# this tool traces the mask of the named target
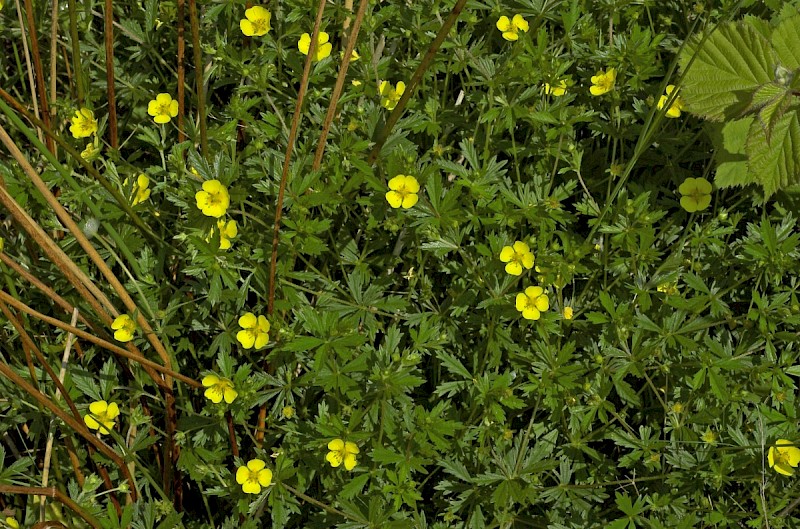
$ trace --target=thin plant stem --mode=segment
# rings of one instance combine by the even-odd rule
[[[425,72],[430,66],[436,53],[465,6],[467,0],[458,0],[433,41],[408,84],[405,91],[384,125],[378,132],[373,148],[368,157],[367,163],[371,165],[376,161],[384,144],[388,138],[391,131],[399,119],[407,103]]]
[[[177,0],[177,99],[179,107],[177,119],[178,137],[178,144],[186,140],[186,136],[184,131],[185,109],[185,66],[184,62],[185,50],[185,0]]]
[[[79,107],[84,105],[85,91],[83,80],[83,73],[81,65],[80,52],[80,42],[77,29],[77,15],[75,5],[76,0],[68,0],[70,42],[72,51],[72,59],[74,75],[76,81],[77,99]]]
[[[204,70],[202,62],[202,55],[200,46],[199,25],[199,19],[197,9],[196,0],[189,0],[190,24],[191,22],[193,52],[196,82],[196,90],[199,126],[201,139],[201,152],[204,158],[208,158],[208,144],[206,124],[206,115],[204,89]]]
[[[315,56],[319,31],[326,4],[325,0],[320,0],[312,33],[308,53],[306,58],[287,144],[277,202],[274,222],[270,266],[268,303],[267,314],[271,317],[274,311],[274,302],[276,286],[277,253],[284,195],[288,179],[291,157],[301,118],[304,99],[308,85],[312,63]],[[259,409],[258,424],[256,432],[256,440],[259,447],[263,441],[266,421],[266,402]],[[269,364],[265,362],[267,370],[269,372]]]
[[[21,494],[43,496],[54,498],[74,512],[94,529],[102,529],[103,527],[98,520],[70,498],[54,487],[33,487],[9,485],[0,485],[0,493],[5,494]]]
[[[42,118],[45,125],[49,128],[50,124],[49,106],[46,94],[44,75],[40,54],[33,10],[32,0],[24,0],[28,24],[28,33],[31,43],[31,51],[36,81],[36,90]],[[52,139],[45,138],[47,147],[49,151],[54,152],[54,145]]]
[[[342,62],[323,124],[317,146],[312,166],[312,171],[318,170],[321,164],[327,137],[330,127],[335,115],[338,102],[345,82],[348,69],[352,54],[369,1],[367,0],[360,0],[359,9],[356,16],[350,36],[347,41]]]
[[[119,145],[118,139],[117,120],[115,97],[114,63],[113,42],[113,0],[105,0],[104,20],[105,54],[107,90],[109,119],[108,119],[110,143],[112,149],[118,149]]]
[[[36,83],[35,83],[29,48],[27,42],[26,32],[23,17],[23,10],[20,4],[20,0],[15,0],[22,43],[23,51],[23,55],[25,59],[26,69],[34,115],[38,118],[40,117],[38,101],[36,95]],[[41,132],[39,130],[39,138],[42,139]]]

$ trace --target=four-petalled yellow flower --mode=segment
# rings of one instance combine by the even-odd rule
[[[149,198],[151,192],[149,188],[149,178],[144,174],[140,174],[137,179],[131,192],[132,200],[132,205],[135,206]],[[127,188],[128,184],[127,178],[123,183],[123,186]]]
[[[217,405],[224,399],[226,403],[231,404],[239,394],[234,388],[232,381],[226,378],[222,378],[214,374],[205,376],[202,380],[202,385],[207,388],[203,395]]]
[[[517,294],[516,301],[516,309],[521,312],[524,318],[530,320],[538,320],[543,312],[549,308],[549,300],[542,287],[536,286],[532,286],[525,289],[523,293]]]
[[[172,118],[177,116],[179,107],[177,101],[172,99],[171,95],[166,93],[159,93],[154,100],[151,100],[148,105],[148,114],[153,117],[155,123],[162,124],[168,123]]]
[[[245,18],[240,20],[240,28],[244,35],[249,37],[258,36],[262,36],[268,33],[271,28],[270,24],[271,14],[268,10],[260,6],[253,6],[245,11]]]
[[[356,456],[359,452],[357,445],[352,442],[339,439],[334,439],[327,444],[329,451],[325,459],[330,463],[332,467],[338,467],[344,463],[345,469],[349,471],[353,469],[357,464],[357,460]]]
[[[91,429],[96,430],[101,434],[108,434],[115,424],[115,420],[120,414],[118,405],[114,402],[108,403],[104,400],[92,402],[89,406],[89,414],[84,416],[84,421],[87,427]]]
[[[239,318],[238,323],[242,329],[237,333],[236,337],[239,342],[245,349],[249,349],[253,347],[259,349],[265,346],[268,342],[269,338],[268,333],[270,329],[270,324],[266,317],[262,315],[257,316],[250,312],[248,312]]]
[[[529,23],[519,14],[515,14],[511,20],[506,16],[502,16],[497,20],[496,25],[497,29],[501,31],[504,39],[508,41],[516,41],[519,37],[519,32],[527,32],[529,29]]]
[[[74,116],[71,118],[72,123],[70,127],[70,131],[74,138],[83,138],[88,137],[96,133],[98,129],[97,122],[92,111],[86,108],[82,108],[76,111]]]
[[[198,191],[195,196],[198,209],[200,209],[204,215],[219,218],[225,215],[230,201],[228,190],[220,181],[215,179],[203,182],[202,186],[202,190]]]
[[[266,468],[265,462],[260,459],[252,459],[246,465],[238,468],[236,474],[236,480],[242,487],[243,492],[247,494],[260,494],[262,487],[267,487],[271,484],[273,475],[271,470]]]
[[[316,50],[315,51],[315,60],[320,61],[330,56],[332,49],[332,44],[328,42],[329,40],[329,36],[327,32],[320,31],[318,34]],[[309,33],[303,33],[298,42],[298,48],[304,55],[308,55],[311,41],[311,37]]]
[[[394,109],[405,91],[405,83],[402,81],[398,82],[394,88],[391,85],[387,80],[380,83],[379,91],[381,98],[381,105],[390,110]]]
[[[560,97],[565,95],[567,91],[567,87],[566,80],[562,79],[555,85],[551,85],[546,82],[544,86],[546,95],[551,95],[555,97]]]
[[[614,68],[610,68],[606,71],[601,71],[596,75],[591,77],[592,86],[590,88],[590,93],[595,96],[602,95],[614,89],[616,77],[616,71]]]
[[[678,94],[671,103],[669,108],[666,112],[666,116],[670,118],[676,118],[680,117],[684,104],[680,96]],[[668,85],[666,88],[666,94],[661,96],[657,106],[659,110],[663,109],[667,102],[671,97],[676,88],[675,85]]]
[[[693,212],[700,211],[710,206],[712,186],[705,178],[690,178],[685,179],[678,189],[681,195],[680,204],[687,212]]]
[[[418,201],[418,194],[420,187],[418,182],[414,176],[406,175],[398,175],[389,180],[388,185],[390,190],[384,195],[392,208],[401,208],[408,209],[414,206]]]
[[[218,220],[216,228],[212,227],[208,237],[206,239],[207,243],[215,233],[215,229],[219,231],[220,243],[219,249],[226,250],[232,247],[231,239],[237,236],[238,232],[238,228],[235,220],[228,220],[226,223],[225,219]]]
[[[768,452],[768,462],[770,467],[775,469],[779,473],[789,476],[794,475],[794,470],[800,463],[800,449],[793,445],[791,441],[784,439],[778,439],[775,446],[771,446]]]
[[[507,263],[504,270],[509,274],[518,276],[522,274],[523,268],[530,269],[534,266],[534,256],[528,245],[521,241],[517,241],[511,246],[504,246],[500,253],[500,261]]]
[[[135,321],[127,314],[122,314],[113,321],[111,327],[115,331],[114,336],[115,339],[121,342],[127,342],[132,340],[137,328]]]

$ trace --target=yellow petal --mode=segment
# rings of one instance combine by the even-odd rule
[[[330,463],[332,467],[337,467],[341,465],[343,461],[342,457],[341,452],[335,451],[330,451],[326,456],[326,460]]]
[[[268,486],[272,480],[272,471],[268,469],[265,469],[258,473],[258,480],[260,485],[264,487]]]
[[[258,472],[265,468],[265,462],[260,459],[251,459],[247,464],[248,469],[254,472]]]
[[[404,209],[408,209],[414,206],[418,201],[418,195],[414,193],[410,193],[405,196],[402,201],[402,206]]]
[[[242,466],[237,469],[236,475],[236,479],[237,483],[242,484],[246,482],[249,477],[250,473],[246,466]]]
[[[331,441],[330,441],[327,446],[329,450],[334,451],[340,451],[344,449],[345,445],[344,441],[341,439],[335,439]]]
[[[522,274],[523,269],[520,263],[516,261],[512,261],[507,263],[505,267],[506,272],[511,275],[518,276]]]
[[[356,467],[357,463],[357,459],[355,455],[351,454],[347,454],[344,458],[344,463],[345,469],[349,471]]]
[[[403,195],[396,191],[390,190],[385,195],[386,199],[392,208],[400,208],[403,202]]]
[[[252,312],[248,312],[239,318],[238,322],[239,326],[245,329],[256,327],[257,323],[257,318]]]
[[[503,32],[508,31],[511,27],[511,22],[507,16],[502,16],[497,20],[496,25],[497,29]]]

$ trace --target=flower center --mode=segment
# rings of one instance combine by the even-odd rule
[[[249,475],[247,479],[248,482],[252,482],[257,483],[259,482],[259,473],[260,471],[249,470]]]
[[[267,31],[266,24],[266,20],[264,19],[258,19],[252,22],[256,33],[266,32]]]
[[[220,193],[215,193],[211,192],[213,193],[209,193],[208,200],[209,204],[212,205],[216,205],[221,204],[222,200]]]
[[[788,454],[783,452],[779,449],[776,449],[773,457],[775,465],[782,465],[787,464],[789,459]]]
[[[169,115],[170,104],[168,103],[162,103],[164,104],[159,104],[158,109],[158,114],[161,115]]]

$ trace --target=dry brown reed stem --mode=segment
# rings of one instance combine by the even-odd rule
[[[81,416],[73,401],[69,396],[66,390],[56,374],[32,339],[19,321],[4,302],[0,301],[0,310],[11,323],[19,334],[21,339],[31,351],[33,351],[43,369],[54,383],[58,391],[64,394],[64,400],[75,418],[80,421]],[[35,376],[32,380],[35,380]]]
[[[161,241],[154,235],[149,227],[133,209],[129,202],[120,192],[117,187],[113,185],[96,169],[88,162],[82,158],[79,152],[60,136],[56,134],[39,119],[26,110],[24,106],[0,87],[0,96],[17,112],[30,122],[48,137],[52,138],[60,146],[101,185],[104,189],[110,193],[119,207],[126,213],[126,217],[131,220],[138,229],[145,237],[159,245]]]
[[[50,55],[50,99],[51,119],[55,122],[55,105],[57,97],[57,45],[58,23],[58,0],[52,0]]]
[[[97,315],[108,327],[113,321],[105,310],[87,288],[87,284],[92,285],[92,291],[99,290],[75,263],[70,260],[59,246],[52,241],[39,225],[23,210],[6,189],[0,186],[0,201],[6,208],[21,227],[33,238],[37,245],[41,247],[54,264],[58,267],[84,300],[88,302]],[[155,383],[160,384],[160,378],[155,371],[145,365],[145,370]],[[132,343],[128,343],[130,350],[137,358],[142,356]]]
[[[31,380],[34,387],[39,388],[38,381],[31,353],[34,346],[27,333],[25,333],[24,328],[15,315],[8,313],[5,305],[0,306],[0,307],[7,318],[17,330],[22,329],[20,334],[23,344],[23,351]]]
[[[66,210],[61,205],[35,170],[7,133],[4,128],[0,125],[0,140],[6,147],[56,214],[61,222],[67,227],[81,247],[91,259],[120,298],[128,311],[136,316],[136,321],[143,330],[146,337],[162,360],[165,367],[172,369],[169,356],[150,325],[139,310],[135,303],[117,277],[110,269],[94,247]],[[118,315],[115,308],[106,298],[103,302],[107,303],[107,308],[114,316]],[[167,380],[167,386],[171,382]]]
[[[369,155],[367,163],[372,164],[376,161],[382,147],[388,138],[390,132],[399,119],[408,101],[414,92],[422,77],[431,64],[436,53],[465,6],[467,0],[458,0],[433,41],[412,77],[407,86],[405,91],[384,125],[379,132],[372,150]]]
[[[206,123],[206,116],[204,86],[204,70],[202,62],[202,55],[200,46],[199,25],[199,20],[196,3],[196,0],[189,0],[189,7],[192,36],[193,53],[196,82],[196,91],[198,114],[199,125],[201,140],[201,151],[204,158],[208,158],[208,145]]]
[[[28,32],[31,43],[31,52],[35,73],[38,102],[40,108],[43,121],[46,126],[50,126],[49,106],[46,94],[45,81],[39,48],[38,40],[33,10],[32,0],[24,0],[28,24]],[[54,145],[52,139],[46,138],[47,149],[54,153]]]
[[[109,126],[110,144],[113,149],[118,149],[119,145],[118,141],[117,118],[115,98],[114,60],[113,45],[113,0],[105,0],[104,21],[106,74],[107,78],[107,93],[109,109]]]
[[[317,146],[312,166],[312,171],[319,170],[324,152],[327,136],[332,122],[336,113],[337,105],[343,89],[351,57],[359,34],[361,23],[364,17],[366,9],[368,5],[368,0],[360,0],[359,8],[353,25],[352,32],[347,41],[342,62],[323,124],[320,137]]]
[[[287,144],[276,208],[273,232],[272,248],[270,266],[268,305],[267,313],[270,317],[274,311],[275,286],[277,261],[277,253],[283,201],[288,178],[291,156],[296,138],[302,113],[302,107],[309,80],[311,67],[315,55],[320,27],[325,8],[326,0],[320,0],[312,33],[308,53],[306,58]],[[266,403],[259,409],[258,424],[256,431],[256,441],[260,448],[264,438],[266,417]],[[269,367],[265,359],[265,366]]]
[[[139,363],[163,374],[181,381],[194,388],[202,388],[202,383],[163,366],[142,356],[134,354],[114,344],[55,318],[45,315],[23,303],[4,291],[0,289],[0,302],[4,302],[13,307],[48,324],[73,334],[115,354]],[[163,387],[163,383],[157,376],[156,383]]]
[[[226,410],[225,415],[228,427],[229,436],[233,457],[239,457],[239,450],[232,415],[230,410]]]
[[[51,419],[48,429],[48,433],[46,446],[42,469],[42,487],[47,487],[49,480],[49,473],[54,439],[55,421]],[[75,338],[74,334],[68,333],[65,345],[60,368],[58,375],[58,380],[63,384],[70,355],[73,342]],[[45,521],[45,496],[40,496],[40,521]],[[70,323],[73,327],[77,325],[79,311],[74,309]],[[60,390],[57,390],[53,400],[58,401],[61,395]]]
[[[34,487],[7,485],[0,485],[0,493],[5,494],[18,494],[46,496],[55,499],[70,509],[92,527],[96,529],[102,529],[102,526],[98,520],[79,506],[76,502],[54,487]]]
[[[84,102],[85,91],[83,85],[82,69],[80,59],[80,42],[77,30],[77,17],[75,5],[76,0],[68,0],[69,23],[73,68],[76,82],[78,106],[83,106]]]
[[[77,421],[16,373],[9,365],[0,361],[0,373],[7,377],[13,383],[31,396],[57,416],[101,453],[113,461],[119,468],[129,485],[130,492],[135,502],[138,497],[133,478],[129,473],[123,459],[110,447],[100,439],[93,435],[91,431],[82,422]]]
[[[0,260],[42,292],[68,313],[71,313],[76,310],[72,305],[60,296],[53,290],[38,279],[16,262],[5,252],[0,252]],[[91,324],[79,313],[78,319],[85,325],[91,328]]]
[[[25,59],[28,81],[34,113],[38,118],[40,116],[36,93],[36,88],[30,54],[26,36],[25,24],[23,18],[23,11],[19,0],[15,0],[16,8],[20,30],[24,57]],[[40,140],[43,140],[41,130],[38,134]]]
[[[177,98],[179,107],[177,119],[178,137],[178,143],[185,141],[186,137],[184,130],[185,108],[185,67],[184,63],[185,49],[185,0],[177,0],[177,75],[178,79],[177,86]]]

